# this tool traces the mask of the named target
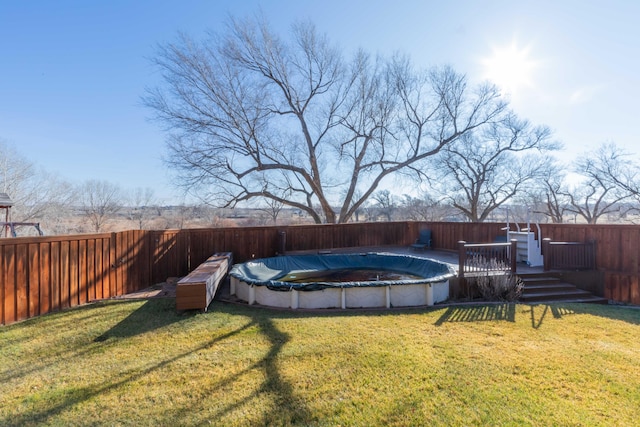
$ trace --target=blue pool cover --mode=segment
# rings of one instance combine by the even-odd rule
[[[359,254],[295,255],[257,259],[233,266],[230,275],[251,285],[267,286],[269,289],[287,291],[292,289],[301,290],[320,290],[328,288],[380,286],[444,282],[455,275],[455,270],[448,264],[433,260],[411,256],[382,253],[363,253]],[[284,276],[294,272],[300,273],[317,272],[328,270],[342,270],[344,269],[364,269],[381,270],[405,273],[421,277],[418,279],[385,281],[329,282],[296,283],[280,281]]]

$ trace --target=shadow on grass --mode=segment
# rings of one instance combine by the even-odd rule
[[[155,300],[149,299],[142,306],[134,311],[129,315],[107,331],[95,338],[93,342],[103,342],[110,338],[126,338],[142,334],[165,327],[182,320],[189,315],[179,316],[176,312],[168,313],[168,305],[175,306],[174,301],[169,299],[163,300]]]
[[[256,425],[304,425],[310,422],[311,414],[304,400],[295,395],[292,384],[283,378],[279,365],[278,356],[284,346],[290,339],[289,335],[280,331],[274,323],[273,318],[280,318],[267,310],[245,309],[242,314],[251,318],[251,322],[246,326],[256,326],[259,331],[270,342],[270,347],[264,357],[242,370],[233,375],[222,378],[208,385],[204,393],[209,394],[221,388],[226,388],[231,384],[252,371],[259,370],[263,372],[265,378],[261,385],[241,400],[236,401],[223,407],[213,414],[211,420],[201,420],[202,423],[215,422],[226,415],[247,405],[253,400],[263,395],[268,395],[271,402],[271,408],[264,408],[263,420]],[[190,407],[181,409],[181,413],[193,412],[194,408]],[[238,314],[238,309],[229,309],[229,313]],[[227,312],[224,308],[218,307],[220,311]],[[179,421],[182,417],[176,416]],[[206,400],[202,403],[206,404]]]
[[[505,303],[503,304],[498,304],[474,306],[449,306],[435,323],[436,326],[439,326],[446,322],[467,322],[490,321],[502,320],[511,322],[515,321],[516,304]]]
[[[519,305],[526,307],[522,313],[529,312],[532,328],[539,329],[548,315],[556,319],[561,319],[565,316],[579,314],[586,314],[614,320],[621,320],[636,325],[640,325],[640,309],[632,307],[625,307],[595,304],[575,303],[555,303],[547,304]],[[468,306],[450,306],[434,324],[439,326],[446,322],[469,322],[502,320],[515,322],[516,304],[507,304]]]
[[[636,308],[596,304],[572,303],[562,304],[564,303],[554,303],[552,304],[546,304],[530,305],[529,308],[531,319],[531,324],[534,329],[539,329],[544,320],[549,314],[555,319],[560,319],[568,315],[585,314],[602,317],[612,320],[621,320],[636,325],[640,325],[640,309]]]
[[[232,378],[226,378],[221,381],[216,381],[211,390],[217,389],[233,382],[236,378],[253,369],[259,369],[263,371],[266,379],[260,388],[255,391],[253,397],[264,393],[275,396],[274,407],[274,414],[265,413],[265,424],[271,424],[270,418],[276,414],[279,420],[285,411],[293,423],[296,419],[307,419],[307,413],[304,403],[294,396],[292,385],[283,380],[277,364],[277,357],[283,347],[289,340],[289,336],[278,329],[273,320],[273,313],[263,310],[245,309],[242,314],[252,319],[242,330],[256,325],[261,333],[270,342],[270,348],[265,357]],[[111,338],[126,338],[152,331],[180,321],[186,316],[190,316],[191,312],[181,315],[167,312],[166,304],[161,304],[156,300],[148,300],[140,308],[136,310],[109,330],[94,339],[94,342],[101,342]],[[219,417],[246,403],[238,402],[217,414]],[[218,341],[213,341],[194,351],[202,350],[211,346]],[[232,314],[239,312],[236,308],[226,312]],[[227,311],[218,306],[213,310]],[[183,355],[193,354],[193,351]]]
[[[174,315],[166,315],[169,308],[168,300],[160,301],[150,304],[148,300],[139,308],[106,332],[95,338],[91,341],[98,343],[105,341],[110,337],[128,337],[163,327],[180,320]],[[113,302],[98,302],[76,307],[26,320],[20,324],[13,325],[10,327],[25,328],[45,328],[51,331],[57,331],[61,329],[68,329],[69,324],[93,324],[100,321],[110,321],[112,317],[117,318],[118,314],[108,310],[108,306]],[[8,370],[0,375],[0,384],[17,378],[26,377],[36,372],[44,369],[56,363],[59,358],[71,359],[84,357],[93,354],[97,347],[85,345],[72,352],[64,348],[54,347],[47,350],[47,358],[43,358],[34,363],[25,366],[21,369]],[[9,347],[30,340],[31,334],[22,334],[20,339],[2,340],[1,345]],[[137,303],[137,301],[121,301],[116,304],[124,304]],[[78,338],[80,334],[74,332],[74,338]]]
[[[559,307],[571,310],[572,312],[582,314],[589,314],[606,318],[608,319],[624,321],[634,325],[640,325],[640,307],[615,305],[589,304],[572,304],[570,305],[559,305]]]
[[[197,353],[235,335],[252,326],[253,322],[249,322],[243,326],[227,334],[215,338],[191,350],[181,353],[141,370],[133,370],[119,374],[116,381],[109,382],[74,388],[61,393],[57,390],[49,399],[49,403],[45,407],[33,410],[18,416],[10,416],[6,418],[0,418],[0,425],[15,426],[51,423],[53,417],[82,403],[98,397],[102,394],[111,392],[133,381],[138,380],[151,373],[184,358]],[[125,336],[133,336],[154,329],[158,327],[157,322],[147,316],[136,316],[132,315],[128,317],[130,323],[123,330],[127,331]],[[157,306],[148,310],[158,310],[162,312],[162,308],[157,307],[158,302],[149,300],[144,306]],[[136,324],[131,322],[131,320],[141,320]],[[152,327],[146,324],[148,322],[156,326]],[[109,331],[118,330],[116,326]]]
[[[56,423],[55,417],[85,402],[97,399],[102,395],[119,391],[129,383],[142,380],[153,372],[170,366],[183,359],[197,355],[251,328],[257,327],[259,331],[268,341],[269,348],[262,358],[241,371],[209,383],[204,390],[199,390],[207,394],[216,391],[228,384],[241,381],[243,375],[254,370],[260,370],[264,376],[262,384],[246,398],[228,405],[215,413],[210,421],[214,422],[221,417],[246,404],[252,398],[267,394],[272,403],[271,408],[264,408],[262,425],[298,424],[308,422],[311,414],[304,400],[296,396],[292,385],[281,375],[279,356],[283,347],[289,340],[289,336],[278,329],[269,312],[248,309],[239,310],[235,307],[219,306],[215,309],[223,313],[243,315],[247,318],[247,323],[225,334],[217,336],[196,347],[152,363],[146,367],[140,367],[121,372],[110,381],[95,383],[63,390],[55,389],[47,396],[40,396],[40,407],[34,406],[27,412],[17,415],[11,413],[0,418],[0,425],[32,425]],[[77,354],[81,354],[100,342],[111,338],[136,336],[192,317],[191,315],[178,315],[166,301],[156,300],[149,300],[139,308],[84,348],[79,348]],[[195,405],[189,405],[167,415],[169,419],[180,420],[180,416],[198,410],[194,406],[207,404],[207,398]],[[201,316],[215,316],[215,311]]]
[[[131,382],[143,380],[147,375],[212,348],[252,328],[257,328],[257,332],[267,340],[268,347],[259,359],[244,369],[219,378],[212,378],[200,392],[204,395],[212,395],[220,389],[231,384],[242,384],[243,376],[258,369],[265,379],[248,396],[221,407],[212,416],[213,421],[233,412],[260,396],[268,396],[270,407],[262,409],[262,419],[259,425],[304,424],[314,423],[313,416],[306,402],[294,392],[294,387],[282,373],[280,353],[291,338],[278,328],[277,319],[318,316],[318,313],[286,312],[216,304],[209,313],[200,315],[204,318],[218,314],[243,316],[244,323],[225,333],[217,336],[215,330],[210,331],[213,336],[196,347],[160,359],[143,366],[121,372],[110,380],[102,383],[90,383],[76,388],[56,389],[35,401],[28,412],[17,415],[9,413],[0,419],[0,425],[52,424],[56,422],[55,416],[70,410],[89,400],[99,399],[101,395],[121,390]],[[130,337],[152,331],[185,319],[192,319],[191,315],[177,315],[172,304],[162,300],[149,300],[99,337]],[[530,306],[533,328],[539,328],[548,314],[558,318],[572,314],[585,313],[623,320],[640,325],[640,310],[567,304]],[[435,324],[441,326],[444,322],[515,321],[516,304],[500,304],[479,306],[452,306],[447,308]],[[179,420],[181,415],[198,411],[198,406],[208,405],[208,398],[167,413],[167,418]],[[389,312],[323,313],[320,316],[351,315],[395,315]],[[90,341],[78,349],[79,353],[97,344]],[[26,401],[30,401],[30,396],[25,396]],[[199,420],[204,424],[208,420]]]
[[[541,327],[544,320],[548,314],[551,314],[554,319],[560,319],[568,315],[576,314],[576,311],[566,306],[559,305],[555,304],[544,304],[540,305],[531,305],[529,306],[531,321],[532,328],[537,329]]]

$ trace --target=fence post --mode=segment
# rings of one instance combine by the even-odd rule
[[[544,238],[542,241],[542,245],[541,250],[542,248],[543,262],[543,269],[544,271],[548,271],[550,270],[551,260],[550,247],[551,239],[549,238]]]
[[[109,251],[109,297],[118,296],[118,286],[119,276],[118,272],[119,268],[119,263],[117,258],[118,254],[117,241],[117,234],[113,231],[110,236]]]
[[[459,270],[458,275],[460,278],[464,278],[464,267],[466,263],[466,252],[465,247],[466,241],[458,241],[458,248],[459,266]]]
[[[277,254],[280,255],[285,255],[286,247],[286,231],[282,230],[278,232],[278,245]]]
[[[511,253],[510,260],[511,273],[514,274],[516,273],[517,248],[517,239],[511,239],[510,241],[511,245],[510,250]]]

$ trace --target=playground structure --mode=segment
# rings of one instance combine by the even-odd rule
[[[14,222],[10,221],[10,212],[13,202],[10,198],[7,193],[0,193],[0,209],[5,209],[5,221],[0,222],[0,226],[4,233],[4,237],[12,236],[10,237],[17,237],[16,227],[34,227],[40,236],[44,235],[43,234],[39,223],[23,222]]]

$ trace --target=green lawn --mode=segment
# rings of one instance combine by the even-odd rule
[[[176,314],[173,299],[143,301],[108,301],[0,328],[0,425],[203,425],[360,425],[636,425],[640,417],[640,310],[613,306],[583,305],[519,305],[469,306],[419,310],[387,311],[287,312],[214,303],[208,313]]]

